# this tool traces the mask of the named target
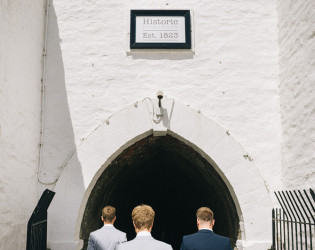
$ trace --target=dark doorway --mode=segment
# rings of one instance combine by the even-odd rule
[[[237,240],[239,229],[239,220],[234,202],[225,183],[210,163],[191,147],[172,136],[155,137],[150,136],[137,142],[125,150],[117,157],[113,161],[102,174],[94,187],[88,200],[81,225],[80,238],[84,240],[84,249],[86,249],[89,233],[101,227],[102,223],[100,219],[102,207],[106,205],[116,206],[117,212],[115,227],[127,233],[128,240],[133,239],[135,235],[131,219],[131,212],[134,207],[140,204],[147,204],[153,207],[156,213],[152,234],[154,238],[164,241],[172,245],[174,250],[179,249],[183,236],[197,231],[195,214],[197,209],[202,206],[208,206],[213,210],[216,222],[213,230],[217,233],[231,238],[233,246]]]

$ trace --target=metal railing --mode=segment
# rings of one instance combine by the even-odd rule
[[[311,189],[308,191],[304,190],[282,191],[275,192],[276,197],[281,207],[272,210],[272,249],[277,250],[312,250],[315,245],[315,206],[315,192]]]
[[[27,229],[27,239],[26,250],[42,250],[46,249],[47,245],[47,210],[55,194],[53,191],[46,189],[43,193],[41,197],[28,222]]]

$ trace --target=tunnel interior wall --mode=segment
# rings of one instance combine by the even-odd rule
[[[156,213],[152,234],[156,239],[164,241],[172,245],[174,249],[178,250],[183,236],[197,231],[195,214],[197,209],[202,206],[208,206],[214,211],[216,223],[213,230],[219,234],[230,237],[234,246],[239,234],[239,219],[235,205],[230,193],[225,183],[210,163],[191,147],[169,135],[161,137],[155,137],[151,135],[137,142],[125,150],[109,164],[97,181],[88,199],[81,225],[80,238],[84,240],[84,249],[86,249],[89,233],[100,228],[102,224],[100,219],[102,206],[109,205],[115,206],[117,210],[117,219],[114,226],[127,233],[128,240],[133,239],[135,235],[131,219],[131,212],[134,207],[140,204],[147,204],[152,206]]]

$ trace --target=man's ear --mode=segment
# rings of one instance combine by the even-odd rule
[[[116,219],[116,216],[115,216],[112,221],[112,223],[113,225]]]
[[[136,233],[138,233],[138,230],[135,225],[134,221],[133,220],[133,225]]]
[[[104,222],[104,219],[102,215],[101,218],[102,222]]]
[[[212,228],[214,226],[215,222],[215,220],[213,218],[211,225],[212,223]]]

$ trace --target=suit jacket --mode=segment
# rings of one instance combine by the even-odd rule
[[[229,238],[215,234],[213,231],[205,229],[201,229],[196,233],[189,235],[183,237],[183,239],[180,250],[232,250],[232,249]]]
[[[161,241],[156,240],[151,236],[139,236],[134,239],[130,241],[116,246],[115,250],[172,250],[172,246]]]
[[[103,226],[102,228],[91,233],[89,237],[87,250],[114,250],[116,245],[127,241],[126,235],[123,231],[118,230],[113,226]]]

